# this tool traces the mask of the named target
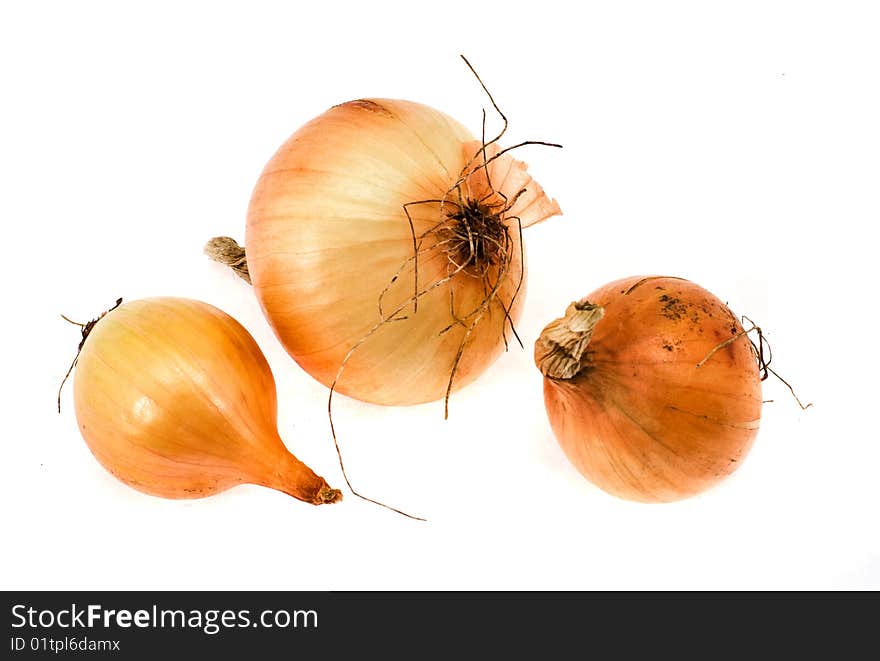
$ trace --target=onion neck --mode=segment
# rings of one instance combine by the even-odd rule
[[[208,241],[204,248],[204,252],[213,260],[230,267],[238,276],[250,284],[252,284],[248,268],[246,253],[246,249],[238,244],[235,240],[229,237],[222,236],[215,237]]]
[[[563,317],[555,320],[545,327],[535,345],[535,363],[544,376],[554,379],[564,380],[573,378],[585,368],[585,353],[595,327],[604,315],[604,308],[583,299],[569,304]]]
[[[279,454],[271,469],[264,474],[261,479],[254,480],[259,484],[275,489],[305,502],[317,505],[334,503],[342,500],[342,495],[339,490],[331,488],[323,478],[317,475],[306,465],[289,452],[285,451]]]

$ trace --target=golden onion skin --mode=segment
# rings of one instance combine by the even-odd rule
[[[712,487],[739,467],[757,435],[762,405],[760,375],[755,353],[747,337],[742,336],[716,351],[707,361],[696,367],[720,344],[744,331],[738,319],[718,298],[692,282],[677,277],[639,276],[615,281],[593,292],[584,299],[604,308],[604,317],[596,323],[583,362],[584,368],[571,379],[544,378],[544,400],[553,431],[568,458],[586,478],[604,490],[621,498],[643,502],[668,502],[690,497]]]
[[[126,484],[146,493],[167,498],[201,498],[244,482],[271,487],[312,504],[338,501],[339,494],[286,449],[276,430],[277,403],[274,379],[266,359],[249,333],[233,318],[209,304],[189,299],[166,297],[129,301],[104,315],[91,329],[78,357],[74,379],[74,402],[79,429],[92,453],[107,470]]]
[[[439,111],[414,102],[386,99],[363,99],[336,106],[309,122],[286,141],[267,164],[254,189],[248,212],[246,241],[248,266],[255,292],[268,321],[288,353],[314,378],[330,387],[345,364],[336,390],[360,400],[387,405],[415,404],[443,398],[467,325],[474,322],[453,382],[456,389],[476,379],[505,348],[504,334],[511,338],[509,323],[518,321],[525,295],[526,271],[515,220],[508,221],[514,240],[510,270],[499,285],[497,298],[485,315],[467,317],[465,326],[455,321],[478,307],[486,295],[481,280],[461,272],[445,283],[451,264],[434,239],[425,240],[418,262],[420,294],[417,311],[409,300],[415,292],[413,235],[402,205],[423,200],[458,199],[448,194],[480,146],[462,125]],[[521,187],[529,189],[511,211],[526,226],[559,212],[527,174],[524,165],[505,154],[489,165],[495,187],[511,199]],[[453,206],[431,203],[408,206],[416,235],[422,235],[442,221]],[[471,175],[465,187],[472,197],[487,195],[486,176]],[[383,316],[405,318],[380,324]],[[499,302],[510,308],[508,320]]]

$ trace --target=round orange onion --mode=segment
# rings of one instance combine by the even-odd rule
[[[706,490],[739,467],[758,431],[762,403],[760,373],[754,350],[737,318],[718,298],[692,282],[675,277],[638,277],[614,281],[569,306],[564,317],[547,325],[535,346],[535,362],[544,375],[545,406],[554,433],[567,456],[583,475],[610,494],[635,501],[658,502],[679,500]]]
[[[527,173],[525,166],[491,142],[485,148],[462,125],[446,115],[422,104],[392,99],[362,99],[335,106],[301,128],[285,142],[267,164],[253,192],[247,218],[247,265],[256,295],[271,326],[290,355],[317,380],[357,399],[382,404],[411,404],[437,400],[479,376],[500,354],[523,306],[526,272],[519,230],[561,212]]]
[[[108,471],[130,486],[147,493],[168,498],[200,498],[242,483],[253,483],[273,488],[314,505],[338,501],[342,495],[286,449],[276,429],[277,404],[274,378],[264,356],[250,334],[233,318],[207,303],[181,298],[150,298],[125,303],[85,327],[74,380],[75,409],[79,428],[92,453]]]

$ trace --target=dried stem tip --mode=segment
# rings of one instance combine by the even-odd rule
[[[601,306],[592,304],[585,299],[569,304],[564,317],[555,320],[545,327],[535,345],[535,364],[545,376],[555,379],[571,379],[585,367],[582,360],[595,326],[604,315],[604,310]]]
[[[214,237],[205,244],[204,252],[213,260],[230,267],[236,274],[250,284],[251,282],[246,259],[246,253],[245,248],[241,246],[233,239],[229,237]]]
[[[324,486],[317,493],[313,502],[316,504],[330,504],[338,502],[342,500],[342,493],[340,490],[331,488],[328,486]]]

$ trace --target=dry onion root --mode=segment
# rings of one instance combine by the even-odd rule
[[[276,429],[277,407],[275,384],[269,365],[251,335],[233,318],[207,303],[181,298],[150,298],[118,305],[94,321],[82,325],[83,339],[75,364],[74,391],[76,416],[82,436],[99,462],[121,481],[141,491],[166,498],[198,498],[215,494],[238,484],[251,483],[270,487],[314,505],[339,501],[342,495],[286,449]]]
[[[555,436],[569,459],[585,477],[606,491],[622,498],[645,502],[664,502],[686,498],[709,488],[737,469],[754,441],[759,425],[762,405],[760,367],[756,351],[736,317],[718,298],[690,281],[669,277],[635,277],[612,282],[569,306],[564,317],[546,326],[535,346],[535,363],[544,375],[544,402]]]
[[[336,391],[363,401],[386,405],[409,405],[444,399],[447,417],[450,393],[477,379],[507,347],[523,307],[527,276],[522,230],[562,211],[509,152],[524,145],[561,145],[531,140],[502,149],[498,144],[507,129],[507,119],[483,87],[504,124],[499,134],[487,141],[483,114],[483,136],[478,140],[456,120],[424,104],[392,99],[359,99],[333,107],[295,132],[267,163],[255,187],[247,214],[246,251],[230,238],[217,236],[206,244],[206,254],[231,267],[252,286],[267,319],[285,349],[307,373],[331,389],[327,410],[335,443],[331,398]],[[339,455],[343,475],[352,489]]]

